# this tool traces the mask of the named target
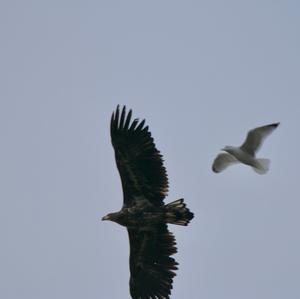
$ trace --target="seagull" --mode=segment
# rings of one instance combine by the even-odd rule
[[[255,157],[256,152],[260,149],[266,137],[270,135],[279,125],[279,122],[259,127],[253,129],[248,132],[247,137],[243,144],[239,147],[231,146],[225,146],[222,150],[226,153],[220,153],[215,159],[212,166],[212,170],[216,173],[221,172],[229,166],[234,164],[241,163],[251,166],[256,173],[261,174],[265,174],[269,169],[270,164],[270,160],[262,158],[259,159]]]

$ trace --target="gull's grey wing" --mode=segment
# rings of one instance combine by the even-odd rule
[[[233,156],[228,153],[220,153],[215,159],[212,166],[212,170],[216,173],[218,173],[222,171],[228,167],[229,166],[240,162]]]
[[[255,156],[256,151],[258,151],[266,137],[272,133],[278,126],[281,123],[277,122],[279,123],[275,123],[255,128],[249,131],[246,139],[243,144],[242,143],[241,149],[253,156]]]

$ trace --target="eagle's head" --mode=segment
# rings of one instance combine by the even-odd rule
[[[110,213],[103,217],[102,216],[102,221],[107,220],[109,220],[115,222],[119,224],[124,225],[123,222],[123,220],[124,216],[122,212],[117,212],[113,213]]]

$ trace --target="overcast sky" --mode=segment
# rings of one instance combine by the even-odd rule
[[[164,156],[170,183],[168,202],[183,197],[196,216],[188,227],[168,226],[176,237],[178,248],[175,258],[180,264],[173,286],[172,298],[207,299],[300,299],[300,216],[299,180],[300,78],[300,4],[297,0],[207,1],[130,1],[66,1],[20,1],[2,0],[0,4],[0,132],[1,136],[0,157],[0,234],[1,238],[0,261],[0,297],[7,299],[100,299],[129,299],[129,245],[126,229],[111,222],[100,222],[102,215],[121,209],[122,192],[109,135],[109,119],[117,103],[132,108],[134,117],[145,118],[158,148]],[[272,159],[270,172],[262,177],[243,165],[228,168],[224,173],[216,174],[211,171],[212,161],[224,145],[241,145],[249,129],[278,121],[282,123],[266,141],[258,156]]]

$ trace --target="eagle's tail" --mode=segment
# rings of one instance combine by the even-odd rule
[[[168,223],[186,226],[194,216],[194,214],[187,208],[185,202],[184,204],[184,199],[179,199],[170,203],[165,206],[165,210],[166,222]]]

